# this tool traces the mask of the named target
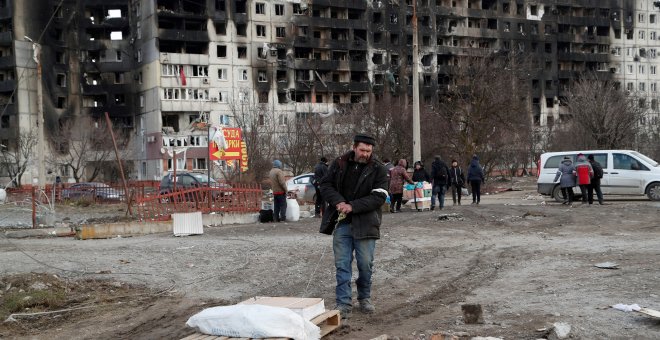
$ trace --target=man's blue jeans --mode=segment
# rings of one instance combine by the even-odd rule
[[[431,207],[435,207],[436,194],[438,197],[439,203],[439,207],[442,208],[444,207],[445,196],[447,188],[444,184],[440,185],[434,185],[432,189],[431,206]]]
[[[351,284],[353,255],[354,251],[359,274],[356,281],[358,300],[366,299],[371,297],[371,280],[376,239],[362,239],[358,240],[353,238],[351,232],[351,224],[339,223],[334,231],[333,242],[333,247],[335,259],[336,273],[336,305],[343,305],[352,306],[352,297]]]

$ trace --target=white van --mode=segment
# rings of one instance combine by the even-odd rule
[[[610,194],[623,195],[647,195],[649,199],[656,201],[660,200],[660,165],[654,160],[636,151],[624,150],[591,150],[587,151],[570,151],[545,153],[541,155],[540,164],[540,172],[537,182],[539,194],[550,195],[560,202],[564,200],[558,182],[553,182],[560,163],[566,155],[575,163],[578,154],[594,155],[595,161],[599,162],[603,168],[603,177],[601,181],[601,189],[604,195]],[[573,190],[576,194],[580,194],[579,187]]]

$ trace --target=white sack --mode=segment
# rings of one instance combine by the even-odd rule
[[[190,317],[186,323],[190,327],[197,328],[199,332],[210,335],[234,337],[253,338],[283,337],[298,340],[320,340],[320,328],[288,308],[259,305],[233,305],[208,308]]]
[[[286,220],[289,221],[298,221],[300,218],[300,207],[296,199],[286,199],[287,204],[286,213]]]

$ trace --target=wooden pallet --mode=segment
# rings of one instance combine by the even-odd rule
[[[317,325],[321,330],[321,338],[340,327],[341,321],[340,311],[336,310],[328,310],[309,321]],[[250,338],[234,338],[223,336],[217,336],[195,333],[180,340],[257,340]],[[266,338],[262,340],[287,340],[290,338]]]

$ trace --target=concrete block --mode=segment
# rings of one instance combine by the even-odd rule
[[[553,324],[553,328],[548,337],[549,340],[567,339],[570,335],[571,328],[570,324],[562,322],[557,322]]]

